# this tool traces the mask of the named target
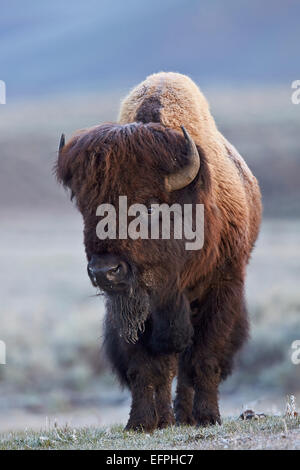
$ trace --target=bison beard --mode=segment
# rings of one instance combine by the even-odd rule
[[[118,333],[119,337],[123,339],[126,343],[136,343],[146,327],[146,321],[150,319],[150,334],[146,335],[147,341],[147,346],[152,352],[165,354],[177,352],[180,352],[189,345],[193,334],[193,330],[190,319],[190,310],[189,303],[185,296],[175,291],[172,294],[172,299],[165,300],[162,305],[158,300],[160,296],[159,294],[149,296],[147,291],[135,283],[129,290],[121,294],[114,294],[106,297],[106,307],[112,326]]]
[[[106,303],[107,312],[109,312],[111,318],[112,324],[117,330],[120,336],[128,343],[135,343],[138,341],[139,335],[145,331],[145,323],[149,315],[150,307],[149,297],[147,293],[137,285],[135,285],[130,288],[129,292],[107,296]]]

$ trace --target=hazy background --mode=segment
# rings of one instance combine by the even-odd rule
[[[0,0],[0,77],[7,85],[7,105],[0,105],[0,287],[0,339],[7,343],[7,365],[0,365],[0,430],[44,425],[47,417],[77,424],[102,424],[125,421],[130,401],[127,391],[121,392],[107,367],[101,348],[103,306],[88,280],[82,240],[82,226],[80,217],[64,192],[56,183],[52,173],[61,131],[68,136],[77,129],[116,119],[120,100],[130,89],[150,73],[170,70],[188,74],[198,83],[209,100],[219,128],[239,150],[260,181],[264,204],[264,224],[248,270],[247,295],[252,324],[252,338],[240,356],[235,374],[222,388],[222,413],[238,413],[246,404],[262,411],[282,410],[287,395],[300,393],[300,367],[291,363],[291,342],[300,338],[300,184],[300,107],[291,103],[291,82],[299,78],[299,28],[300,4],[296,1],[181,0],[147,1],[40,1]]]

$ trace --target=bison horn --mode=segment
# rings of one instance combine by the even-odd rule
[[[60,139],[59,148],[59,153],[65,145],[65,134],[62,134]]]
[[[187,146],[187,158],[188,162],[185,166],[175,173],[167,176],[165,180],[165,186],[168,192],[169,192],[181,189],[188,185],[194,180],[198,173],[200,166],[200,157],[196,146],[193,140],[183,126],[181,126]]]

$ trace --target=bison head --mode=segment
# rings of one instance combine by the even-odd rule
[[[153,204],[165,203],[169,205],[201,202],[201,194],[205,193],[209,178],[203,178],[206,165],[200,150],[183,127],[183,133],[167,128],[160,124],[131,123],[126,125],[106,124],[89,129],[80,131],[66,144],[63,135],[61,140],[56,171],[58,180],[70,189],[84,222],[84,241],[88,263],[88,273],[94,286],[98,286],[106,294],[108,309],[120,332],[129,341],[136,341],[139,331],[143,330],[146,321],[152,313],[175,301],[175,308],[186,308],[186,303],[177,297],[182,295],[181,277],[191,254],[185,250],[184,239],[176,239],[172,234],[170,239],[133,239],[120,236],[119,222],[123,216],[119,211],[119,196],[126,196],[128,205],[143,204],[147,209],[146,217],[152,218]],[[97,208],[102,204],[111,204],[116,210],[117,221],[116,228],[117,238],[99,239],[96,230],[99,219]],[[125,222],[130,223],[130,215]]]

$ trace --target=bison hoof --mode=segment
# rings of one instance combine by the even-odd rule
[[[208,413],[204,413],[199,416],[197,416],[196,421],[198,427],[205,427],[218,424],[221,425],[221,419],[219,414],[218,413],[210,412],[212,413],[206,412]]]
[[[124,430],[125,431],[132,431],[144,433],[150,433],[154,431],[157,427],[157,422],[137,422],[129,420]]]
[[[178,413],[176,416],[176,423],[179,427],[180,425],[184,426],[194,426],[197,424],[195,418],[191,415],[183,413]]]
[[[132,424],[128,423],[124,429],[124,431],[133,431],[143,433],[149,433],[153,432],[156,428],[156,426],[145,424]]]
[[[158,426],[159,429],[162,429],[170,426],[175,425],[175,418],[173,414],[171,413],[164,416],[163,416],[159,419]]]

